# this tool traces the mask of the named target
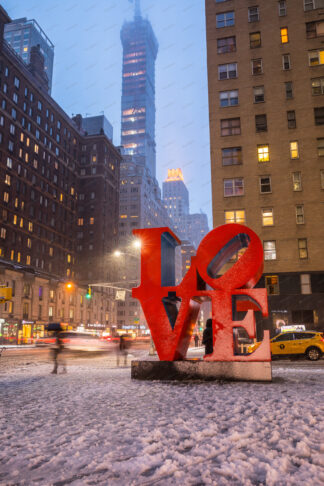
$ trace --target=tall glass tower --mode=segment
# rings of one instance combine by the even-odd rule
[[[158,50],[158,44],[151,25],[149,21],[141,16],[140,5],[140,0],[135,0],[135,12],[134,19],[129,22],[125,22],[121,30],[121,40],[123,47],[122,96],[121,107],[122,111],[121,132],[121,144],[124,148],[126,154],[133,155],[133,160],[149,169],[151,176],[155,178],[156,172],[155,115],[155,62]]]
[[[53,44],[39,25],[34,19],[28,21],[25,17],[14,20],[7,24],[5,24],[4,31],[4,38],[8,44],[10,44],[16,52],[23,60],[26,64],[30,64],[30,58],[31,48],[39,44],[41,53],[44,57],[44,67],[48,78],[49,86],[49,92],[51,92],[53,72],[54,52],[54,46]]]

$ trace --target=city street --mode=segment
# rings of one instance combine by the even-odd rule
[[[133,349],[126,368],[117,368],[114,354],[93,356],[88,354],[68,357],[68,374],[50,375],[52,365],[48,349],[5,350],[0,359],[1,424],[0,479],[1,485],[113,485],[250,485],[320,485],[324,482],[323,445],[324,361],[277,361],[273,363],[273,382],[269,384],[258,383],[202,382],[180,383],[169,382],[135,382],[130,379],[130,358],[146,356],[147,349]]]

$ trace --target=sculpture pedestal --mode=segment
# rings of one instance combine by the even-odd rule
[[[179,381],[192,380],[204,380],[208,381],[215,380],[244,381],[261,381],[272,382],[272,375],[271,362],[266,361],[244,362],[235,361],[227,362],[222,361],[208,362],[201,360],[192,360],[188,359],[183,361],[164,361],[142,360],[133,360],[131,363],[131,378],[142,380],[175,380]]]

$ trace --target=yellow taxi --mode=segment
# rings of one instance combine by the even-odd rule
[[[294,331],[292,332],[284,332],[277,335],[270,340],[271,355],[274,357],[295,356],[302,355],[306,356],[309,360],[316,361],[324,354],[324,335],[322,332],[312,331]],[[261,343],[258,342],[248,347],[248,352],[251,353],[259,347]]]

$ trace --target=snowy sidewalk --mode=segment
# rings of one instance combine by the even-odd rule
[[[105,360],[86,360],[79,363],[69,363],[67,375],[50,375],[51,363],[25,361],[15,366],[1,359],[0,364],[1,427],[0,482],[1,486],[18,485],[71,486],[96,485],[120,486],[171,485],[225,485],[250,486],[257,485],[278,486],[319,485],[324,483],[324,419],[324,366],[317,364],[303,368],[293,365],[274,367],[274,382],[270,384],[212,382],[178,383],[138,382],[130,380],[130,369],[109,369]]]

